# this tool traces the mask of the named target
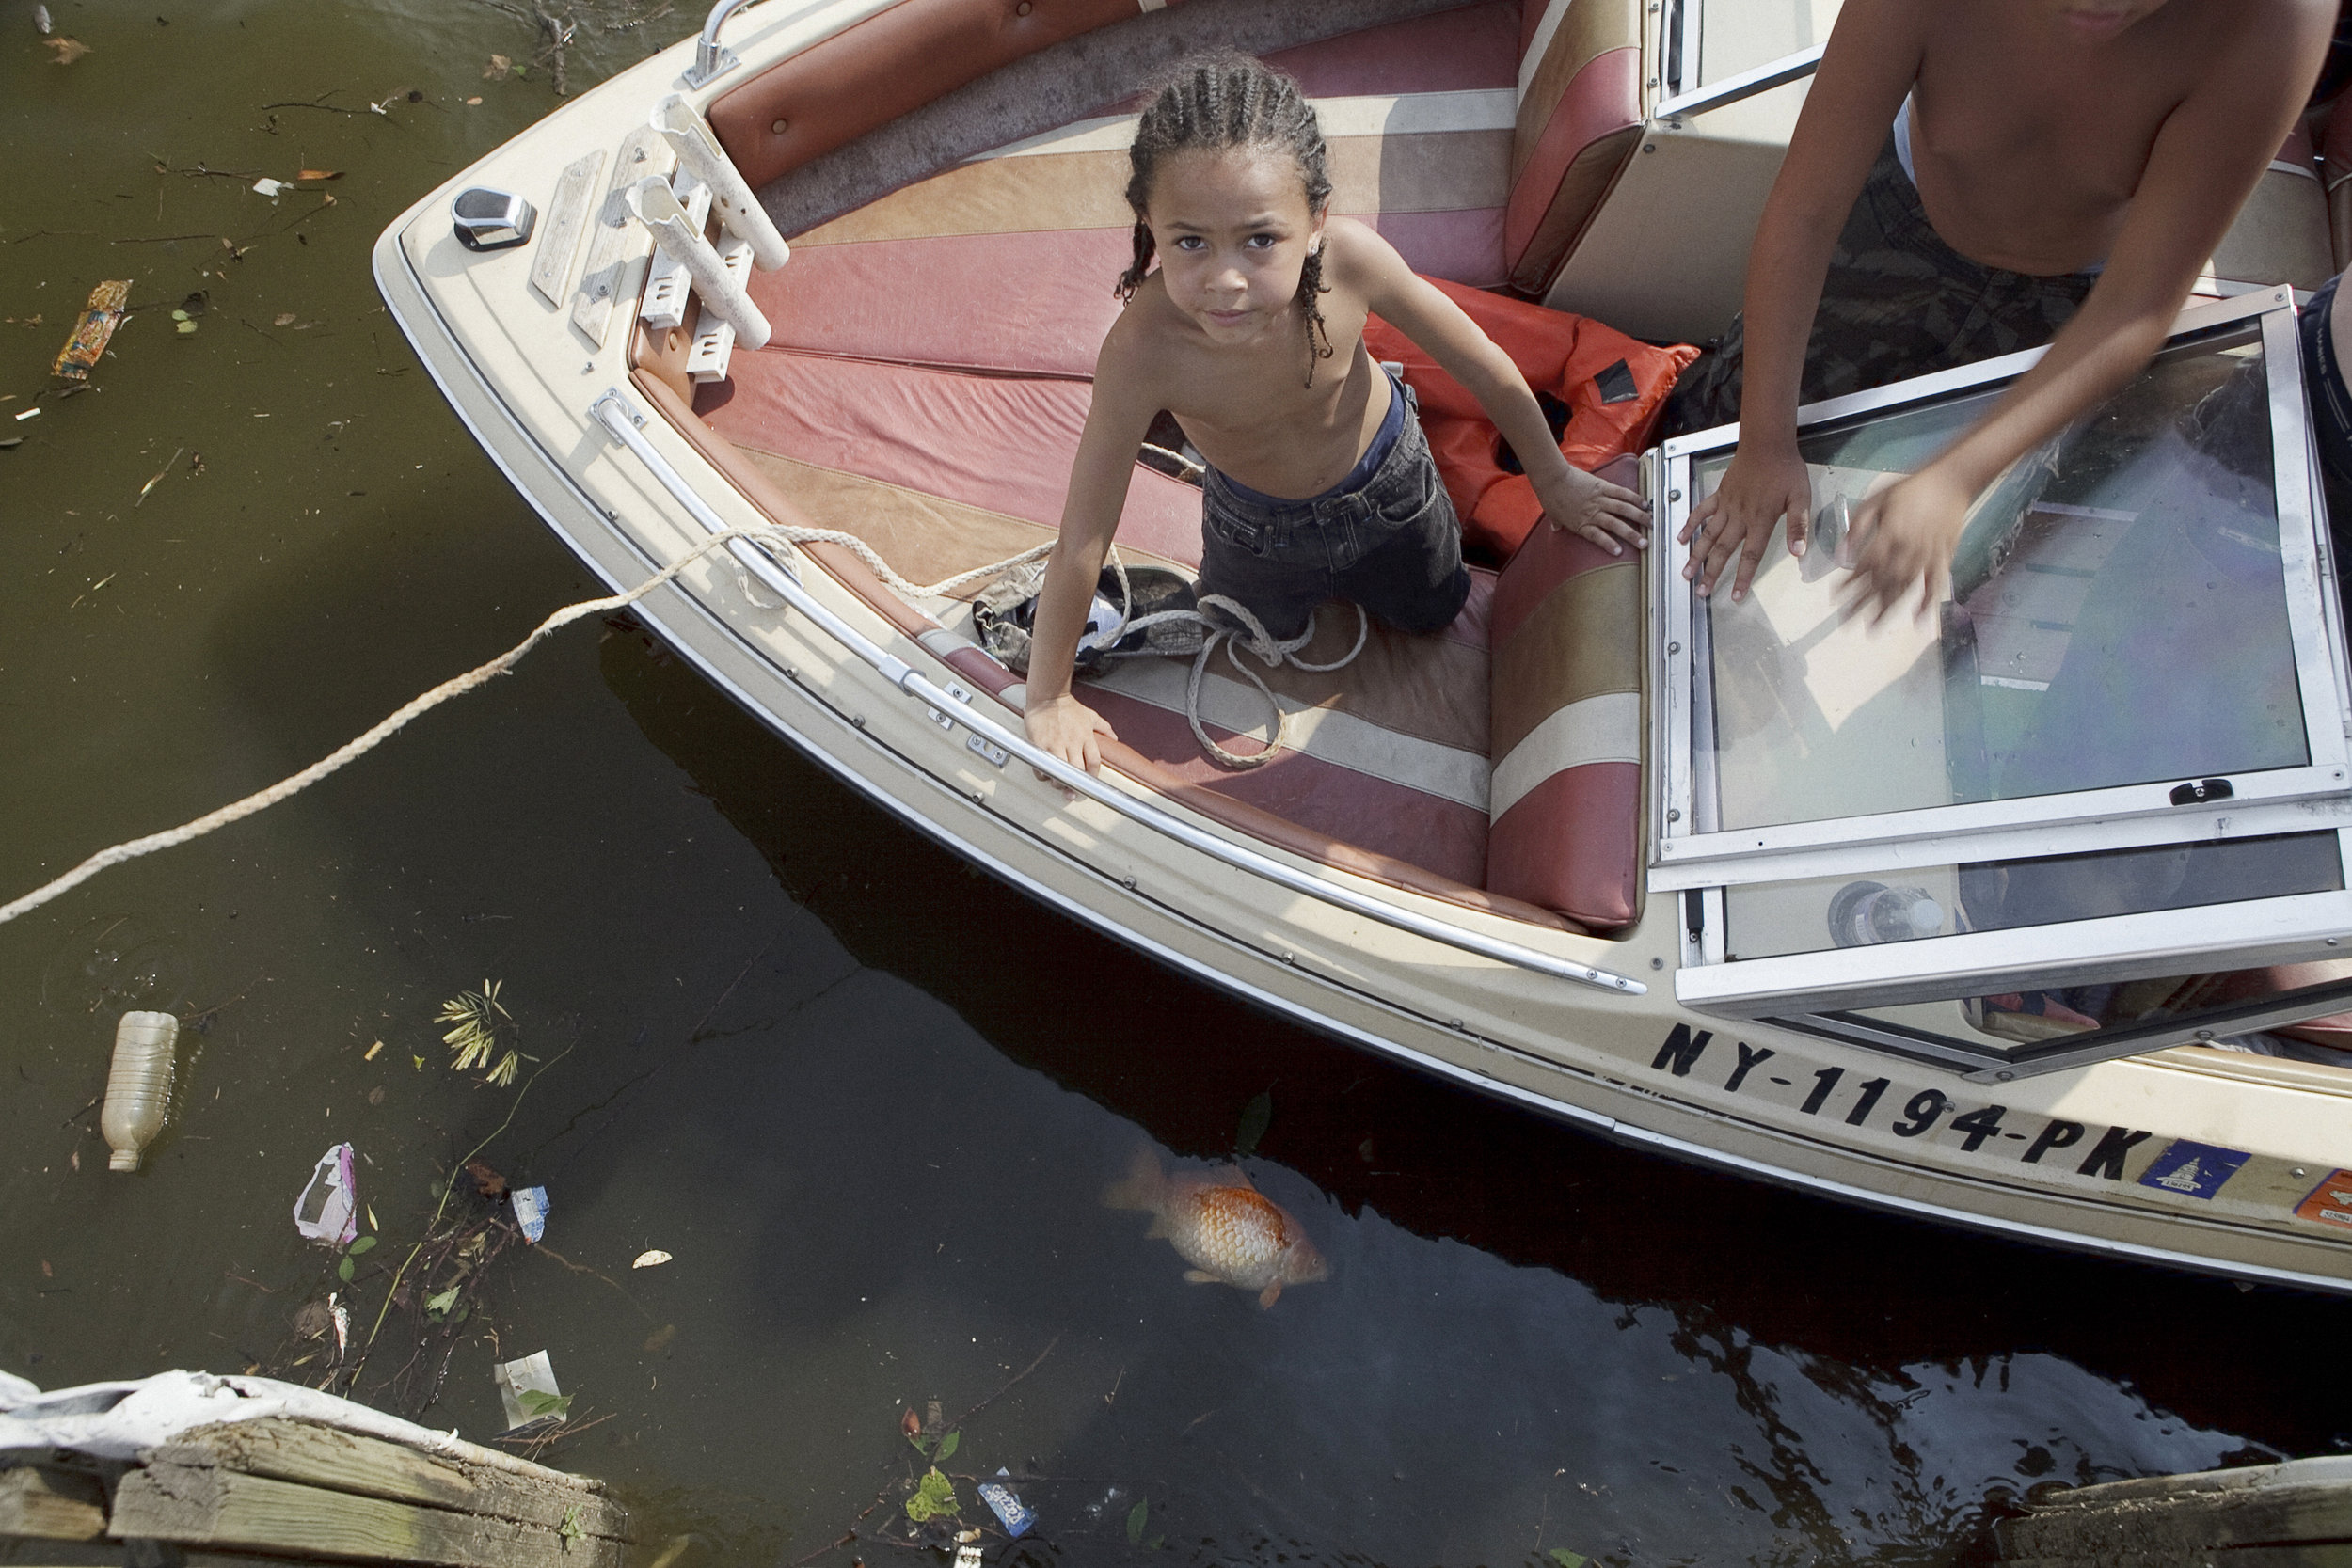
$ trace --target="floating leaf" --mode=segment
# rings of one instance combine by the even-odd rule
[[[516,1401],[533,1418],[553,1418],[560,1420],[567,1415],[573,1402],[573,1395],[560,1395],[538,1389],[522,1389],[516,1393]]]
[[[69,65],[90,53],[90,47],[71,37],[58,36],[46,39],[43,43],[54,51],[53,63],[61,66]]]
[[[375,1235],[366,1235],[356,1239],[346,1250],[346,1257],[353,1258],[362,1255],[371,1250],[377,1244],[378,1239]]]
[[[1561,1568],[1582,1568],[1590,1560],[1587,1557],[1565,1548],[1554,1547],[1547,1553],[1548,1558]]]
[[[905,1503],[905,1511],[911,1521],[920,1524],[942,1514],[960,1514],[960,1502],[955,1494],[953,1484],[946,1475],[933,1466],[921,1478],[915,1495]]]
[[[1148,1519],[1148,1498],[1139,1499],[1127,1515],[1125,1528],[1127,1538],[1131,1544],[1140,1544]]]
[[[650,1355],[660,1354],[676,1338],[677,1330],[676,1324],[665,1324],[649,1335],[643,1345],[644,1354]]]
[[[960,1430],[946,1433],[940,1441],[934,1457],[937,1462],[945,1462],[956,1452],[960,1443]]]
[[[509,57],[495,54],[489,56],[489,64],[482,73],[483,79],[489,80],[503,79],[512,69],[512,62]]]
[[[494,1200],[505,1195],[507,1188],[506,1179],[479,1159],[468,1161],[463,1167],[464,1171],[473,1179],[484,1196]]]
[[[447,1290],[428,1297],[425,1304],[429,1315],[437,1320],[445,1316],[455,1304],[460,1292],[460,1287],[453,1286]]]
[[[1242,1113],[1236,1132],[1235,1147],[1237,1154],[1246,1155],[1253,1153],[1269,1127],[1273,1112],[1273,1104],[1270,1092],[1263,1091],[1250,1099]]]
[[[353,1278],[356,1271],[353,1259],[347,1255],[340,1259],[336,1272],[340,1280],[348,1284]]]
[[[277,314],[273,321],[273,325],[281,328],[293,325],[297,319],[297,313],[289,311]]]
[[[321,182],[336,180],[342,178],[342,171],[311,169],[305,168],[299,171],[296,179],[300,182]]]
[[[199,331],[199,325],[194,321],[183,319],[176,324],[176,330],[179,335],[192,335]]]
[[[902,1433],[911,1442],[916,1443],[918,1447],[921,1431],[921,1421],[919,1416],[910,1405],[904,1413],[900,1425]]]

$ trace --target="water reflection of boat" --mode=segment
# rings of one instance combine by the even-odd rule
[[[1057,909],[1287,1017],[1640,1147],[1924,1217],[2255,1278],[2352,1287],[2352,1206],[2335,1205],[2351,1079],[2325,1044],[2352,990],[2326,963],[2352,928],[2342,834],[2347,806],[2344,642],[2305,459],[2288,296],[2269,289],[2201,309],[2140,383],[1980,508],[1962,595],[1929,627],[1867,633],[1784,556],[1743,607],[1708,610],[1682,592],[1674,549],[1616,566],[1545,537],[1490,575],[1452,633],[1277,689],[1295,720],[1276,763],[1232,776],[1200,762],[1159,673],[1133,663],[1095,692],[1131,741],[1074,803],[1027,770],[1015,679],[978,647],[966,598],[909,599],[834,543],[699,562],[644,610],[656,633],[732,698],[902,818]],[[1364,0],[1331,6],[845,0],[753,10],[587,95],[417,204],[378,243],[376,274],[391,308],[466,422],[565,542],[608,580],[631,584],[720,530],[780,522],[854,533],[911,578],[944,577],[1048,537],[1124,240],[1118,104],[1170,52],[1222,41],[1279,55],[1320,100],[1342,175],[1335,205],[1374,218],[1423,271],[1573,298],[1628,232],[1623,202],[1755,184],[1804,63],[1677,85],[1687,19],[1626,19],[1614,43],[1597,8]],[[1836,495],[1904,470],[2020,364],[2004,361],[1812,410],[1807,452]],[[1187,563],[1190,489],[1139,462],[1121,534],[1134,558]],[[1720,468],[1729,431],[1649,452],[1641,473],[1671,528]],[[748,270],[771,239],[727,195],[739,177],[797,248],[781,271]],[[1702,267],[1660,288],[1658,309],[1690,321]],[[1614,618],[1644,653],[1567,633]],[[1565,650],[1549,660],[1504,651],[1529,628]],[[1685,172],[1662,194],[1636,146]]]

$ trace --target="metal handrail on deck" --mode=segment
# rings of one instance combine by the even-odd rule
[[[1244,870],[1291,891],[1391,927],[1495,961],[1626,995],[1646,995],[1646,985],[1627,976],[1546,954],[1391,905],[1202,831],[1058,759],[938,686],[861,633],[812,595],[792,574],[749,542],[729,546],[770,590],[904,694],[927,705],[936,716],[959,724],[1069,790],[1235,869]],[[610,388],[592,404],[589,413],[611,436],[634,454],[700,526],[715,534],[728,528],[643,434],[644,418],[618,388]]]
[[[726,19],[752,0],[717,0],[707,17],[697,42],[694,61],[683,75],[688,87],[698,87],[739,64],[739,58],[720,43],[720,29]]]

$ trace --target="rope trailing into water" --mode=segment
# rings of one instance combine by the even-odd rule
[[[420,695],[360,736],[304,769],[270,786],[183,825],[102,849],[58,878],[0,908],[0,924],[8,923],[49,902],[111,866],[193,841],[271,807],[334,773],[385,741],[421,714],[509,671],[534,646],[556,630],[583,618],[626,608],[669,581],[709,552],[741,539],[768,546],[787,543],[794,531],[764,526],[715,533],[632,590],[569,605],[546,617],[522,641],[500,656]]]
[[[774,553],[806,543],[830,543],[849,548],[895,592],[914,598],[935,598],[1043,558],[1055,547],[1052,542],[929,585],[912,583],[855,535],[833,530],[762,525],[714,533],[633,589],[564,606],[549,615],[515,647],[411,700],[366,732],[294,775],[181,826],[103,848],[61,876],[0,908],[3,925],[52,901],[106,868],[195,840],[263,811],[325,779],[384,742],[419,716],[508,672],[549,634],[583,618],[625,609],[673,579],[712,551],[743,540]],[[1248,757],[1225,751],[1208,736],[1199,717],[1199,696],[1207,661],[1220,642],[1246,647],[1272,669],[1286,660],[1309,671],[1333,671],[1351,661],[1364,645],[1369,621],[1361,622],[1355,648],[1335,665],[1308,665],[1291,657],[1311,637],[1312,629],[1287,643],[1272,639],[1246,608],[1217,594],[1200,601],[1230,611],[1246,623],[1246,631],[1217,623],[1195,610],[1171,610],[1128,622],[1126,571],[1114,547],[1109,558],[1121,584],[1122,607],[1117,636],[1161,622],[1190,619],[1209,630],[1193,665],[1186,713],[1200,744],[1227,767],[1245,769],[1266,762],[1281,745],[1284,713],[1264,682],[1229,652],[1236,668],[1256,685],[1274,712],[1272,737],[1264,751]],[[749,580],[739,564],[738,577],[749,596]]]

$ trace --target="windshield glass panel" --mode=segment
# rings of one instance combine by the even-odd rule
[[[1726,962],[1787,955],[2341,890],[2344,881],[2337,834],[2321,832],[2263,838],[2178,844],[1727,886],[1724,890]]]
[[[1801,446],[1814,479],[1814,546],[1792,559],[1776,535],[1743,603],[1722,592],[1701,603],[1712,698],[1698,712],[1697,831],[1735,830],[2302,766],[2310,759],[2289,623],[2273,474],[2268,394],[2258,324],[2248,323],[2174,346],[2095,415],[2019,462],[1976,506],[1955,559],[1953,594],[1923,621],[1896,615],[1871,629],[1843,604],[1851,553],[1844,525],[1860,500],[1922,467],[1998,397],[2000,388],[1808,432]],[[1693,463],[1694,499],[1712,493],[1729,461],[1727,452]]]

